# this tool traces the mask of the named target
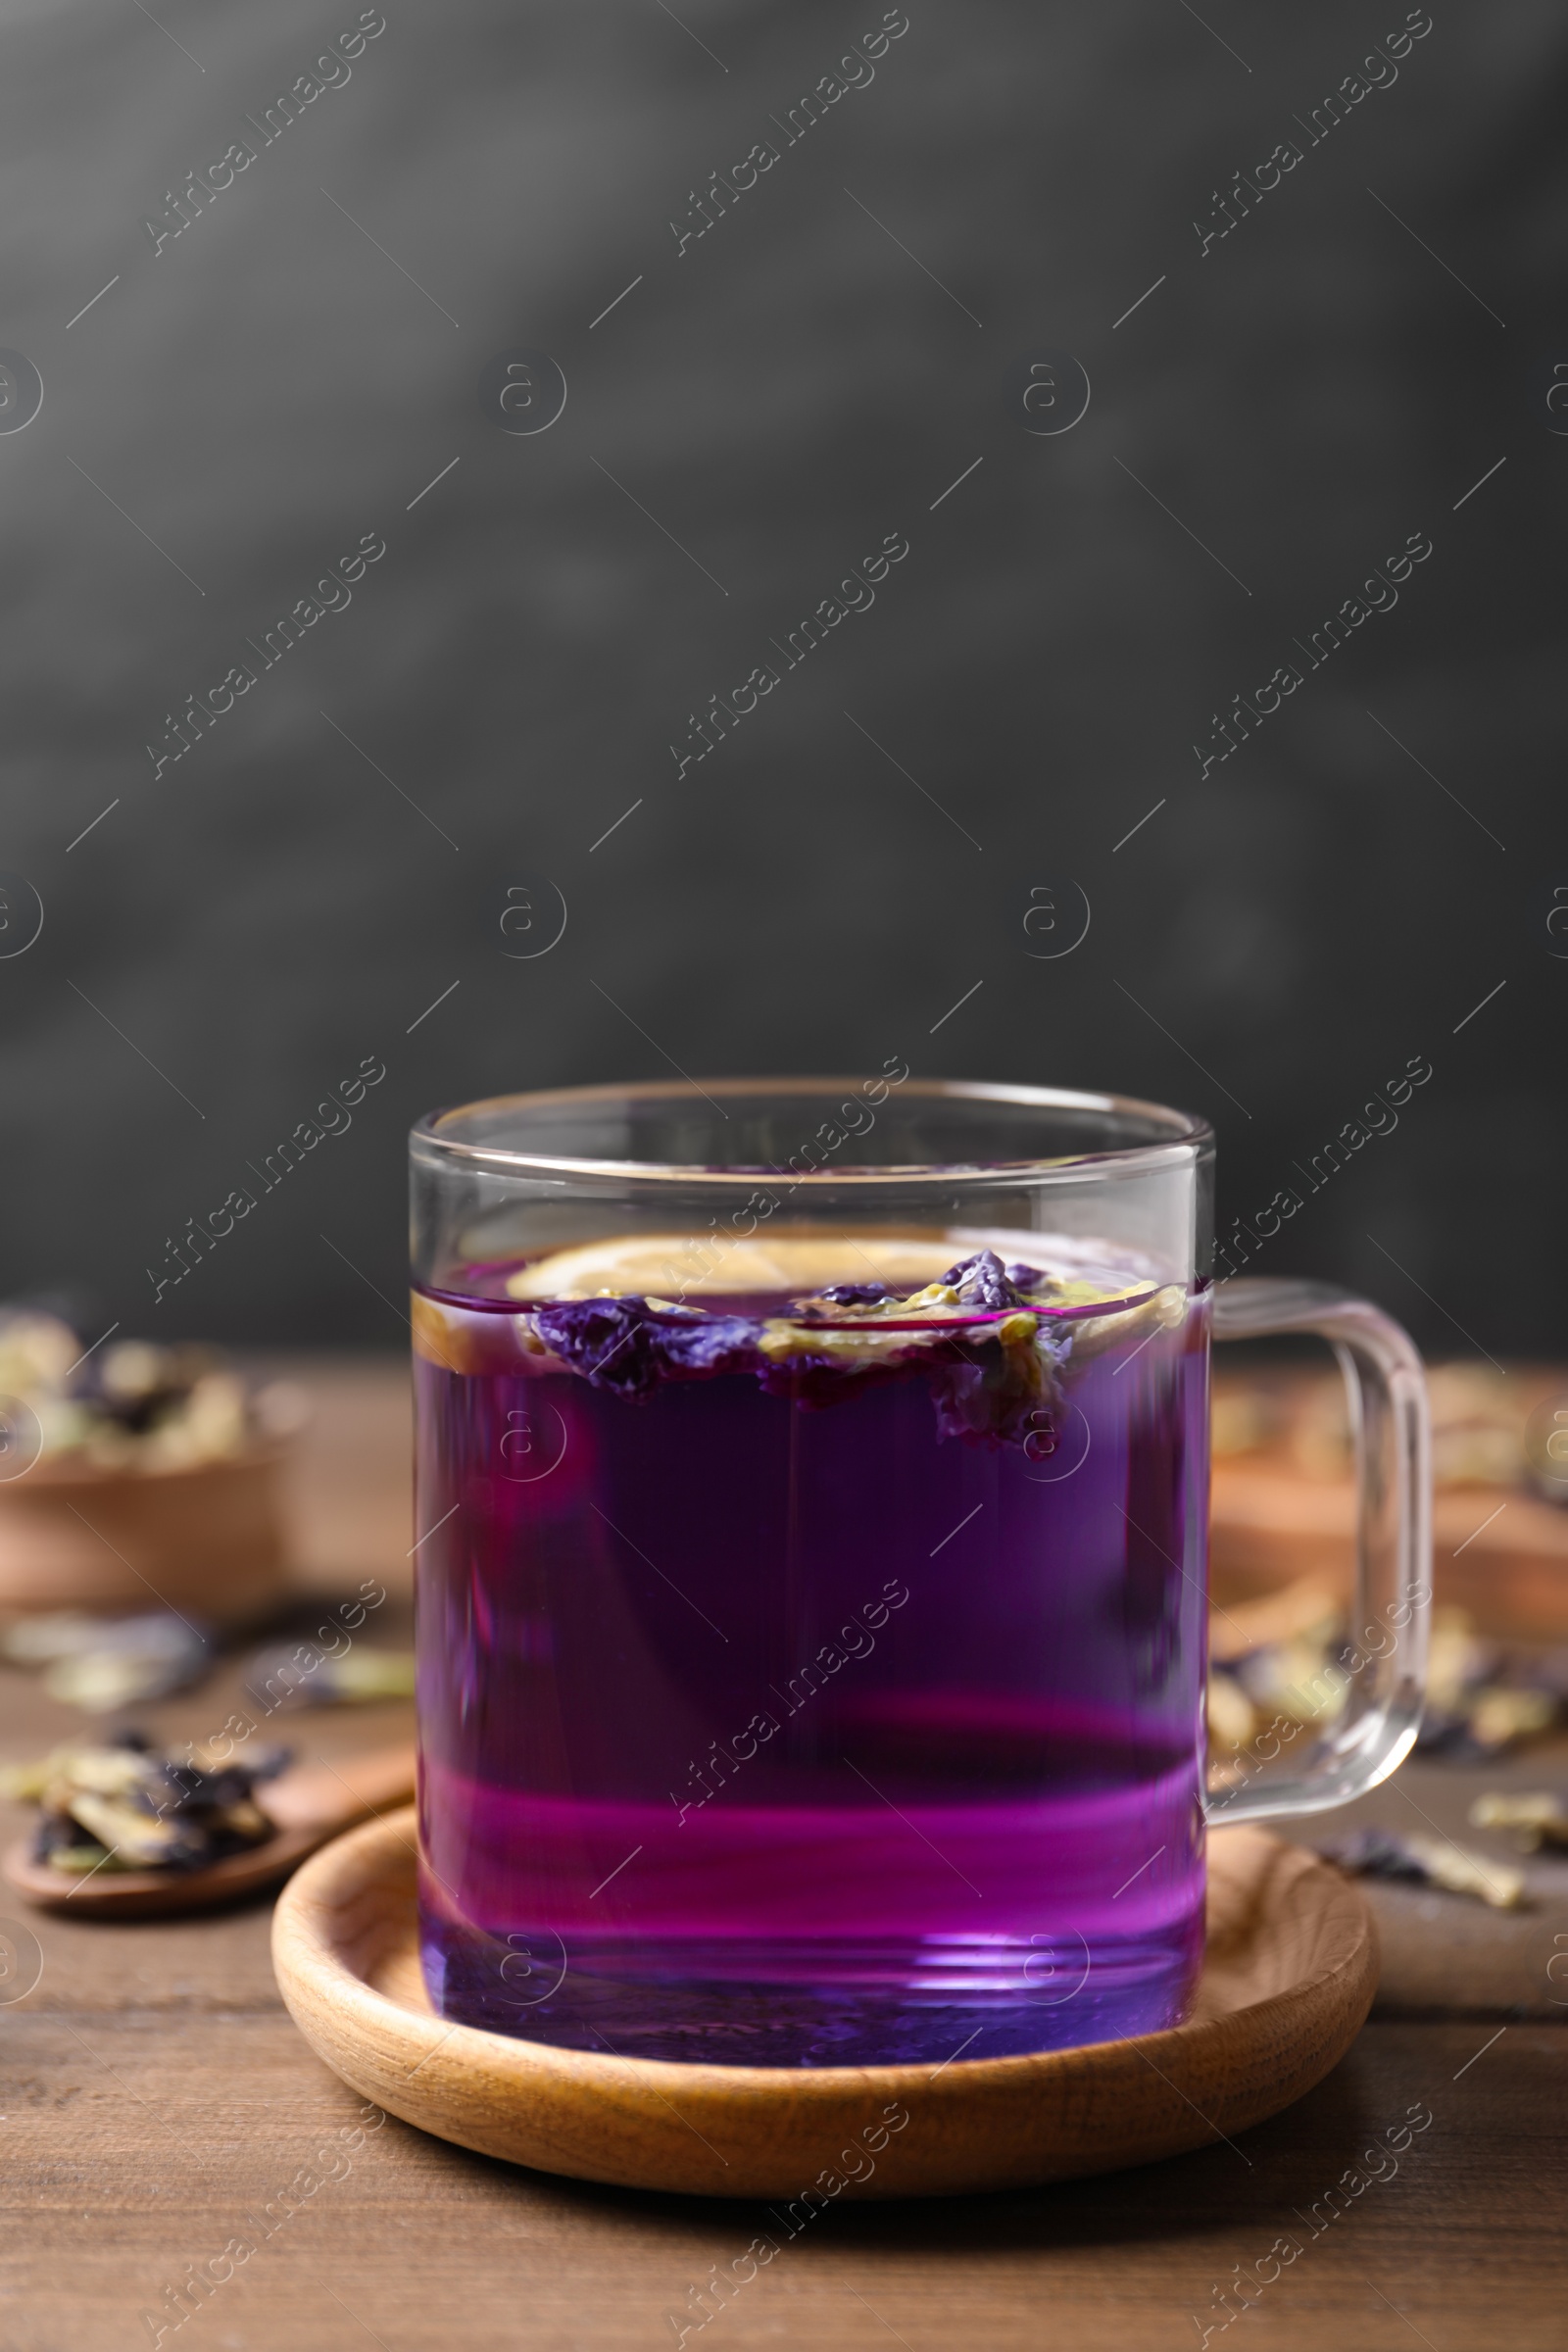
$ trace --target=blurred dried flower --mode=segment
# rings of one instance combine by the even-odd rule
[[[172,1611],[154,1611],[113,1621],[74,1611],[21,1619],[8,1628],[0,1643],[0,1652],[17,1664],[46,1667],[44,1684],[51,1696],[97,1714],[159,1698],[195,1682],[205,1673],[213,1655],[212,1637]]]
[[[60,1317],[27,1309],[0,1309],[0,1394],[21,1399],[36,1417],[41,1437],[40,1459],[75,1454],[102,1471],[171,1471],[241,1456],[257,1446],[294,1435],[306,1416],[302,1392],[276,1383],[253,1395],[239,1375],[222,1367],[212,1350],[187,1344],[166,1347],[139,1340],[122,1340],[94,1350]]]
[[[1495,1908],[1518,1908],[1526,1901],[1523,1872],[1459,1846],[1446,1838],[1400,1835],[1370,1826],[1338,1842],[1319,1847],[1319,1852],[1348,1873],[1433,1886],[1448,1892],[1474,1897]]]
[[[1545,1845],[1568,1847],[1568,1805],[1561,1794],[1549,1792],[1496,1792],[1484,1794],[1471,1805],[1469,1819],[1474,1827],[1512,1832],[1523,1851],[1535,1851]]]
[[[273,1836],[275,1827],[254,1800],[255,1785],[279,1773],[290,1759],[287,1749],[263,1747],[245,1765],[218,1761],[202,1750],[156,1750],[141,1733],[125,1732],[110,1742],[68,1742],[34,1763],[0,1772],[0,1793],[37,1803],[42,1813],[33,1840],[33,1858],[72,1875],[146,1869],[193,1870]]]

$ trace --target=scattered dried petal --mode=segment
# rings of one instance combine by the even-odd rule
[[[1351,1874],[1430,1886],[1456,1894],[1471,1896],[1496,1908],[1519,1908],[1525,1901],[1525,1876],[1519,1869],[1466,1849],[1446,1838],[1394,1833],[1380,1828],[1365,1828],[1348,1838],[1319,1848],[1324,1857]]]
[[[46,1666],[45,1687],[50,1695],[92,1712],[105,1713],[164,1696],[200,1679],[210,1664],[213,1645],[205,1633],[169,1609],[115,1620],[65,1611],[19,1621],[5,1636],[4,1652],[18,1663]]]
[[[1537,1851],[1544,1844],[1568,1848],[1568,1805],[1560,1793],[1539,1792],[1486,1792],[1472,1804],[1469,1815],[1472,1826],[1514,1833],[1517,1841],[1524,1851]]]
[[[415,1688],[415,1653],[357,1646],[334,1658],[318,1651],[315,1664],[301,1657],[301,1648],[310,1653],[311,1644],[258,1650],[246,1664],[246,1689],[259,1705],[270,1711],[412,1697]]]
[[[1496,1750],[1551,1728],[1559,1710],[1555,1695],[1545,1691],[1495,1687],[1478,1693],[1472,1703],[1469,1718],[1470,1737],[1480,1749]]]

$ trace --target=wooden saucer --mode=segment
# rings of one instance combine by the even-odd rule
[[[419,1973],[416,1909],[416,1812],[411,1808],[341,1837],[297,1872],[277,1903],[271,1950],[282,1997],[313,2048],[357,2090],[408,2123],[490,2156],[599,2182],[719,2196],[799,2199],[944,2194],[1030,2185],[1154,2161],[1244,2131],[1298,2099],[1333,2069],[1370,2009],[1379,1965],[1372,1918],[1359,1888],[1309,1853],[1250,1829],[1220,1830],[1209,1837],[1208,1952],[1192,2021],[1173,2031],[1085,2047],[991,2061],[869,2068],[771,2069],[676,2064],[577,2052],[447,2024],[432,2013]]]

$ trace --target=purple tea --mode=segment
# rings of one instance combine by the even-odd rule
[[[681,1286],[670,1269],[680,1242],[655,1235],[467,1267],[416,1298],[422,1939],[427,1986],[445,2016],[548,2043],[661,2059],[787,2066],[987,2058],[1138,2034],[1181,2020],[1202,1954],[1207,1299],[1131,1263],[1051,1236],[816,1234],[735,1244],[703,1282]]]

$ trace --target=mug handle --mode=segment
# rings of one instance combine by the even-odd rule
[[[1358,1489],[1357,1566],[1351,1640],[1318,1679],[1346,1690],[1344,1709],[1302,1762],[1300,1773],[1207,1794],[1204,1814],[1210,1825],[1264,1821],[1328,1810],[1371,1790],[1395,1771],[1414,1744],[1424,1702],[1431,1596],[1431,1494],[1429,1414],[1422,1363],[1408,1335],[1377,1306],[1333,1286],[1294,1279],[1234,1277],[1219,1285],[1214,1298],[1213,1336],[1218,1341],[1293,1332],[1314,1333],[1330,1342],[1344,1373],[1355,1448]]]

